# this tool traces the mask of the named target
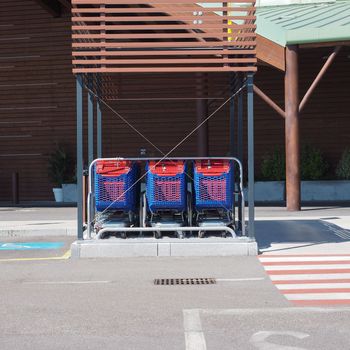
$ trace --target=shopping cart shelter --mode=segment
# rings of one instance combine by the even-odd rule
[[[253,77],[256,70],[255,2],[238,0],[230,3],[218,3],[210,0],[199,3],[189,0],[182,0],[176,4],[169,0],[142,1],[98,0],[72,0],[72,37],[73,73],[76,77],[77,119],[78,236],[78,241],[73,244],[73,255],[81,257],[120,256],[185,256],[208,255],[245,255],[258,254],[254,235],[254,148]],[[187,95],[183,100],[193,100],[196,106],[193,126],[184,125],[180,140],[164,152],[154,141],[147,139],[147,133],[133,125],[118,110],[117,97],[128,98],[122,79],[133,77],[141,85],[150,78],[160,82],[166,73],[167,88],[172,87],[176,96],[176,90],[186,89]],[[136,135],[143,138],[147,146],[157,151],[155,156],[142,149],[139,157],[129,157],[121,152],[107,157],[101,152],[109,146],[104,144],[102,129],[104,109],[112,113],[124,122],[124,127],[133,129]],[[230,131],[230,141],[224,154],[216,157],[208,157],[207,131],[209,120],[224,107],[229,107],[227,115],[227,127]],[[224,87],[226,95],[219,100],[214,111],[209,113],[207,106],[209,86],[214,86],[219,77],[220,84],[227,81]],[[178,149],[191,137],[197,138],[197,150],[192,154],[178,155]],[[152,85],[154,99],[161,99],[164,85]],[[130,92],[130,99],[135,99],[140,107],[139,114],[142,119],[142,103]],[[167,98],[167,106],[177,108],[172,98]],[[243,166],[242,161],[244,152],[248,153],[248,162]],[[243,150],[243,137],[248,139],[248,150]],[[243,193],[243,183],[248,180],[248,191]],[[88,150],[84,155],[84,140],[87,140]],[[87,122],[87,135],[84,135],[84,122]],[[174,117],[174,123],[181,123],[181,118]],[[156,120],[152,129],[157,130]],[[168,132],[170,137],[172,130],[170,125]]]

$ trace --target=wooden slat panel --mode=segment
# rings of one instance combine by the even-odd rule
[[[146,67],[130,68],[116,68],[107,67],[103,68],[73,68],[73,74],[84,73],[119,73],[117,72],[125,73],[138,72],[136,73],[149,72],[161,72],[165,73],[165,72],[169,73],[174,72],[215,72],[219,71],[217,67],[164,67],[150,68]],[[235,71],[240,72],[254,72],[258,69],[255,67],[235,67]],[[229,67],[224,67],[219,70],[221,71],[225,71],[229,72],[233,70]]]
[[[72,22],[97,22],[101,21],[108,22],[168,22],[173,22],[174,18],[169,16],[165,16],[160,16],[112,16],[86,17],[81,16],[77,17],[72,17]],[[184,15],[174,20],[189,21],[197,20],[196,19],[211,23],[222,23],[222,21],[237,20],[254,20],[257,18],[254,16],[218,16],[214,17],[209,14],[202,16],[193,16],[195,15],[187,16]],[[178,27],[181,29],[181,26]]]
[[[227,33],[223,34],[222,32],[214,31],[216,32],[204,33],[156,33],[149,33],[135,34],[131,33],[125,34],[73,34],[72,37],[74,39],[111,39],[142,39],[146,40],[163,39],[172,39],[187,38],[191,39],[196,38],[211,38],[215,37],[217,39],[223,40],[228,37]],[[254,33],[240,33],[239,31],[228,34],[235,36],[235,41],[239,38],[244,38],[248,37],[252,38],[256,37]],[[229,41],[230,44],[234,41]],[[210,44],[207,45],[210,46]]]
[[[129,8],[105,8],[102,13],[135,13],[133,12],[142,13],[153,13],[157,12],[161,9],[165,12],[168,8],[165,6],[161,7],[161,5],[159,5],[156,10],[153,8],[127,7]],[[254,7],[228,7],[222,6],[224,7],[218,7],[202,8],[200,9],[203,13],[217,11],[228,11],[241,12],[254,11]],[[72,8],[72,13],[74,14],[79,13],[77,14],[90,13],[96,13],[96,8]],[[181,9],[176,7],[177,12],[183,11],[184,12],[188,12],[188,8]]]
[[[76,42],[72,44],[73,48],[129,48],[165,48],[169,49],[177,47],[184,49],[184,45],[182,42],[164,41],[159,42],[152,42],[154,43],[146,42],[107,42],[103,43],[93,42]],[[221,41],[205,42],[201,41],[199,42],[192,42],[188,43],[188,48],[190,49],[194,47],[212,48],[226,48],[233,44],[233,45],[241,47],[248,46],[248,47],[257,45],[255,41]],[[168,50],[170,56],[172,51]],[[189,50],[188,54],[191,54],[191,51]],[[232,54],[234,54],[234,50],[232,50]],[[155,53],[157,51],[152,51]]]
[[[142,29],[147,30],[168,30],[179,29],[179,25],[163,24],[153,24],[149,25],[145,28],[143,24],[136,23],[132,25],[82,25],[84,24],[78,25],[72,25],[72,31],[84,31],[89,30],[93,31],[98,30],[123,30],[134,31]],[[231,25],[223,24],[219,26],[201,24],[200,29],[206,30],[207,29],[228,29],[237,30],[248,29],[255,30],[256,26],[253,24],[248,24],[242,25],[238,24],[233,26]],[[186,30],[198,30],[198,25],[191,24],[187,25],[182,23],[181,29]]]
[[[33,1],[21,0],[1,0],[0,5],[0,40],[1,44],[0,67],[9,66],[13,68],[0,69],[0,201],[11,200],[11,175],[13,171],[19,173],[19,195],[21,201],[36,200],[53,200],[52,187],[47,174],[48,156],[55,147],[55,141],[64,144],[74,157],[75,149],[75,122],[74,118],[75,100],[75,85],[74,78],[71,73],[71,61],[70,16],[68,12],[62,14],[61,18],[54,18],[46,11]],[[25,40],[2,40],[7,37],[16,38],[25,37]]]
[[[97,56],[95,57],[102,56],[155,56],[154,52],[150,51],[115,51],[111,52],[111,51],[100,50],[98,51],[74,51],[73,54],[74,57],[84,56],[88,57],[89,56]],[[215,55],[229,55],[233,52],[229,50],[207,50],[198,50],[191,55],[192,56]],[[236,55],[256,55],[256,50],[252,50],[235,50],[234,53]],[[188,56],[188,50],[177,50],[173,52],[172,51],[171,56]],[[163,56],[161,55],[169,56],[169,51],[161,51],[157,51],[156,56]]]
[[[73,56],[80,59],[73,59],[74,73],[89,73],[142,72],[142,68],[146,72],[190,72],[239,71],[252,72],[256,71],[255,48],[255,10],[253,1],[247,2],[239,1],[232,3],[219,3],[204,0],[203,3],[214,4],[215,8],[204,8],[193,1],[187,0],[177,2],[166,0],[145,1],[105,0],[74,0],[72,22]],[[176,51],[186,52],[186,59],[178,60],[179,55]],[[128,63],[120,56],[128,56],[129,67],[124,66]],[[145,53],[141,61],[141,55],[138,51]],[[100,58],[92,54],[97,51]],[[198,52],[205,51],[205,55]],[[108,56],[109,60],[102,60]],[[88,54],[84,57],[83,52]],[[127,51],[127,55],[122,52]]]
[[[1,0],[0,5],[0,14],[2,26],[0,32],[1,47],[1,67],[12,65],[12,69],[0,69],[0,109],[0,126],[0,201],[11,200],[11,173],[15,171],[20,173],[20,200],[53,200],[52,187],[47,178],[47,159],[54,146],[55,141],[65,144],[71,153],[75,154],[75,118],[76,108],[74,78],[71,71],[71,23],[68,15],[54,19],[31,0]],[[105,86],[111,93],[105,96],[107,102],[166,153],[195,127],[196,102],[190,98],[195,98],[195,74],[182,72],[174,74],[127,73],[110,75],[103,75]],[[350,48],[344,46],[303,112],[300,120],[302,139],[320,148],[334,169],[342,152],[349,144],[350,125],[348,97],[349,93],[346,87],[350,86],[349,62]],[[107,109],[103,107],[103,156],[138,156],[140,148],[146,148],[149,155],[161,155]],[[255,154],[257,178],[259,174],[261,160],[265,153],[271,151],[278,145],[283,149],[284,141],[284,121],[256,96],[254,105],[255,111]],[[211,118],[209,124],[210,155],[227,155],[229,145],[228,108],[224,107]],[[300,94],[303,95],[323,64],[322,57],[329,55],[331,48],[300,50]],[[280,105],[284,106],[283,91],[283,73],[272,67],[260,67],[254,81]],[[228,85],[229,73],[208,73],[208,97],[219,98],[210,108],[210,114],[229,96]],[[173,155],[190,156],[196,154],[196,138],[193,134]],[[19,46],[19,41],[5,42],[1,40],[9,34],[31,37]],[[209,54],[220,54],[219,50],[197,51],[197,57]],[[121,58],[128,57],[129,52],[116,52]],[[52,109],[33,109],[33,107],[56,106]],[[9,136],[32,135],[24,138],[3,138]],[[175,52],[184,55],[187,50]],[[147,50],[136,54],[146,55]],[[86,99],[83,107],[86,114]],[[223,55],[230,53],[222,50]],[[245,49],[241,54],[248,54]],[[150,59],[157,59],[150,55]]]
[[[80,64],[119,64],[123,65],[144,64],[160,64],[164,65],[171,64],[176,64],[201,63],[217,63],[218,61],[226,63],[256,63],[256,58],[227,58],[219,59],[221,58],[215,59],[187,59],[167,59],[166,61],[157,59],[139,59],[135,60],[129,59],[105,59],[97,60],[99,59],[87,60],[73,60],[73,64],[79,65]]]
[[[71,24],[69,14],[54,19],[33,1],[23,0],[1,0],[0,5],[1,28],[0,33],[1,51],[0,92],[0,201],[11,200],[11,174],[14,170],[20,174],[20,200],[53,200],[52,187],[47,178],[47,159],[56,141],[64,144],[74,157],[76,147],[75,140],[76,119],[75,83],[71,65]],[[127,73],[110,75],[103,74],[104,84],[111,94],[105,96],[107,102],[166,153],[196,126],[194,116],[196,112],[195,91],[195,74],[182,72],[174,74]],[[350,47],[344,47],[316,90],[301,116],[301,139],[320,148],[331,165],[331,177],[344,149],[349,146],[350,126],[348,88],[350,84],[349,63]],[[149,155],[161,155],[107,109],[103,107],[103,156],[138,156],[140,148],[146,148]],[[254,103],[255,113],[255,154],[257,177],[258,179],[262,157],[277,146],[284,147],[284,121],[257,96]],[[229,145],[228,108],[224,107],[211,118],[209,124],[210,155],[227,155]],[[324,62],[321,58],[333,52],[331,48],[300,50],[300,96],[304,94]],[[283,90],[283,73],[272,67],[261,66],[255,77],[256,84],[280,105],[284,105]],[[210,108],[210,114],[229,96],[228,85],[229,73],[208,73],[208,97],[219,98]],[[196,154],[196,138],[193,134],[173,155],[190,156]],[[197,50],[196,54],[199,58],[210,53],[228,55],[228,50]],[[2,41],[9,33],[13,36],[30,36],[26,41]],[[129,57],[127,50],[113,53],[123,58]],[[188,52],[177,50],[175,54],[184,55]],[[147,55],[147,51],[138,51],[137,55]],[[239,54],[249,54],[250,50],[242,50]],[[44,106],[58,106],[45,110]],[[83,107],[86,114],[86,99]],[[150,59],[156,59],[151,52]]]
[[[100,4],[109,5],[126,5],[125,0],[72,0],[72,5],[102,5]],[[128,0],[127,3],[128,5],[133,4],[143,4],[147,5],[162,4],[168,4],[172,5],[174,4],[174,0]],[[241,3],[248,4],[246,3],[255,4],[255,0],[236,0],[233,2],[237,3]],[[181,0],[182,5],[183,4],[188,4],[193,5],[191,4],[196,3],[192,0]],[[217,4],[218,2],[214,0],[204,0],[199,3],[209,3],[207,4],[213,3]]]

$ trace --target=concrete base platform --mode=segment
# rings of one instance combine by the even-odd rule
[[[159,240],[152,238],[129,238],[125,240],[116,238],[111,238],[104,240],[92,240],[75,241],[71,246],[71,254],[72,258],[98,258],[121,257],[172,257],[217,256],[248,256],[257,255],[258,250],[256,241],[246,238],[196,238],[182,239],[164,238]]]

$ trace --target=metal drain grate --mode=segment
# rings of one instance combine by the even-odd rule
[[[166,279],[155,279],[154,282],[155,285],[201,285],[216,284],[216,279],[212,278],[170,278]]]

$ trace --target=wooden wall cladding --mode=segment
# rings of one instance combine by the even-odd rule
[[[74,156],[75,150],[76,116],[75,79],[72,73],[71,54],[71,22],[69,13],[64,13],[62,18],[54,18],[33,1],[21,0],[1,0],[0,6],[0,201],[11,201],[11,172],[18,172],[20,179],[20,200],[54,200],[47,174],[47,158],[57,142],[65,145]],[[130,73],[109,75],[109,93],[105,96],[106,102],[126,118],[164,152],[168,151],[195,127],[195,83],[196,75],[180,73],[172,74],[136,74]],[[349,146],[350,125],[349,104],[350,68],[349,62],[350,48],[343,48],[321,82],[301,115],[301,141],[320,147],[334,168],[344,148]],[[138,155],[140,148],[145,147],[150,154],[160,154],[108,109],[103,107],[103,150],[105,156],[121,156]],[[255,133],[256,169],[258,173],[261,157],[276,146],[284,146],[284,120],[255,95]],[[324,58],[332,52],[332,48],[300,50],[300,96],[305,92],[324,62]],[[227,105],[209,121],[210,155],[226,155],[229,150],[228,109]],[[283,73],[271,67],[260,66],[255,78],[256,84],[283,107]],[[213,112],[229,95],[227,73],[208,73],[209,113]],[[174,155],[190,156],[196,153],[196,134],[175,150]],[[84,114],[88,108],[84,100]]]
[[[42,200],[53,199],[51,188],[47,176],[47,164],[48,154],[55,148],[55,141],[64,144],[73,152],[75,148],[75,80],[71,72],[71,59],[70,14],[66,13],[60,18],[54,18],[33,1],[23,0],[1,0],[0,5],[0,158],[0,200],[9,200],[11,196],[11,172],[19,172],[20,194],[20,200]]]
[[[228,3],[219,3],[212,0],[203,0],[200,7],[194,0],[180,0],[176,2],[168,0],[72,0],[72,28],[74,73],[141,72],[202,72],[233,71],[256,71],[255,14],[254,0],[238,0]]]

